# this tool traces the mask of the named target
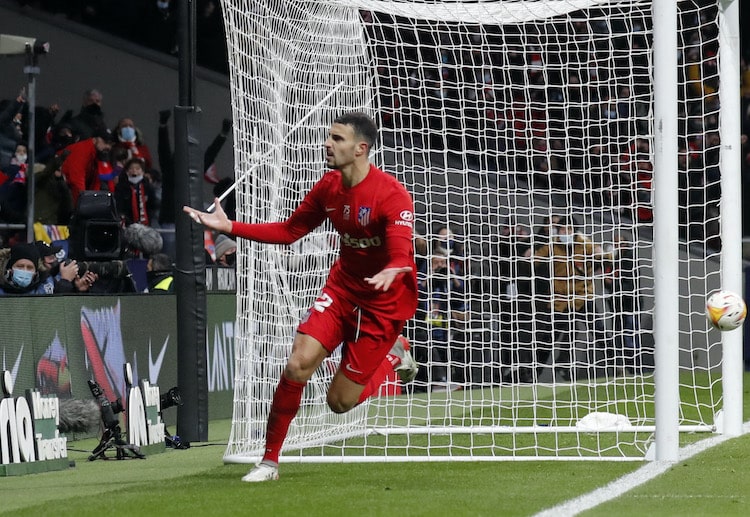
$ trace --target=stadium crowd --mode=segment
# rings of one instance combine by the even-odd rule
[[[410,43],[405,50],[424,65],[407,70],[397,69],[396,46],[376,43],[384,38],[377,34],[392,21],[387,15],[361,11],[375,45],[384,125],[400,127],[402,117],[410,117],[409,125],[433,148],[461,156],[470,166],[485,170],[512,171],[515,183],[536,191],[569,191],[578,206],[616,206],[633,222],[651,221],[652,150],[646,127],[650,116],[649,59],[644,33],[594,17],[589,23],[573,21],[573,39],[583,42],[580,47],[564,47],[543,33],[522,35],[503,27],[485,37],[503,39],[509,52],[485,55],[462,44],[460,32],[426,22],[397,37]],[[681,32],[680,89],[681,120],[679,148],[681,223],[684,239],[706,241],[709,248],[719,248],[716,229],[720,191],[719,159],[720,155],[716,6],[703,1],[681,7],[680,27],[694,27]],[[18,0],[24,5],[62,15],[165,53],[177,53],[177,3],[171,0],[138,0],[124,3],[99,0]],[[199,0],[196,5],[197,61],[201,65],[227,73],[227,55],[221,3],[216,0]],[[750,68],[750,43],[743,41],[741,72],[742,83],[743,179],[750,174]],[[621,63],[609,63],[610,44],[621,50]],[[566,63],[565,67],[554,66],[542,73],[540,64]],[[553,33],[564,34],[568,29],[555,26]],[[607,86],[615,73],[616,90]]]
[[[410,126],[422,143],[450,155],[479,170],[494,170],[507,174],[509,186],[537,194],[570,193],[562,202],[586,209],[615,208],[620,216],[636,223],[650,222],[653,167],[650,57],[644,28],[636,18],[633,26],[593,15],[588,22],[567,20],[523,34],[507,26],[474,34],[453,30],[448,23],[420,22],[397,36],[405,45],[376,45],[385,38],[380,33],[393,22],[386,14],[368,13],[379,73],[384,120],[393,127]],[[685,2],[679,24],[686,29],[680,33],[679,148],[681,227],[684,240],[705,241],[708,248],[719,249],[717,226],[720,185],[719,84],[717,6],[698,1],[692,9]],[[746,142],[750,127],[750,50],[746,45],[741,61],[742,93],[742,145],[744,189],[750,188],[750,148]],[[485,37],[490,48],[494,38],[507,51],[491,53],[481,48]],[[420,62],[422,66],[397,68],[400,62]],[[465,45],[465,38],[473,39],[472,45]]]
[[[0,264],[3,274],[0,284],[0,294],[47,294],[81,292],[131,292],[139,289],[131,280],[130,261],[141,261],[148,277],[156,277],[171,269],[174,249],[164,249],[163,234],[174,230],[174,159],[168,127],[171,110],[159,111],[158,148],[152,152],[136,122],[125,114],[109,127],[104,110],[104,95],[94,88],[84,92],[78,113],[71,109],[63,113],[57,104],[36,109],[36,135],[29,135],[25,88],[13,99],[0,101]],[[231,130],[231,120],[224,120],[220,130],[204,154],[205,180],[213,185],[217,197],[232,183],[231,179],[218,177],[214,163]],[[231,266],[234,250],[213,241],[222,237],[206,234],[206,263]],[[34,234],[37,242],[26,243],[27,181],[32,173],[34,177]],[[28,162],[28,141],[34,137],[36,157],[33,165]],[[230,194],[225,202],[230,206],[234,199]]]
[[[406,124],[429,147],[457,156],[475,169],[508,173],[515,184],[535,193],[572,192],[571,201],[581,207],[614,207],[635,224],[651,221],[652,148],[647,136],[650,113],[649,59],[644,37],[626,27],[604,26],[596,21],[571,24],[582,42],[593,34],[594,47],[564,49],[542,35],[516,34],[501,28],[486,37],[504,40],[509,52],[489,55],[461,45],[459,33],[424,23],[402,36],[420,56],[404,56],[423,65],[410,70],[394,69],[395,46],[376,46],[383,124],[394,129]],[[156,153],[127,112],[112,120],[105,113],[104,95],[94,88],[85,92],[78,112],[55,105],[36,109],[36,135],[28,135],[25,92],[21,88],[17,97],[0,102],[0,224],[26,222],[26,177],[33,172],[37,243],[25,243],[25,232],[2,230],[0,294],[114,292],[128,290],[126,259],[146,260],[149,292],[172,289],[170,250],[163,250],[158,230],[174,227],[174,165],[168,130],[170,111],[160,111]],[[624,338],[618,347],[635,351],[638,331],[632,316],[637,310],[634,264],[624,235],[617,250],[606,250],[576,230],[576,221],[548,219],[534,231],[509,220],[492,255],[503,258],[489,277],[502,279],[498,285],[467,281],[466,269],[472,267],[462,251],[462,239],[447,226],[431,229],[419,262],[420,302],[416,343],[431,341],[431,349],[414,348],[420,362],[431,366],[422,373],[434,389],[450,389],[452,379],[465,384],[487,372],[450,371],[450,364],[487,364],[486,358],[471,359],[487,351],[472,349],[471,303],[481,293],[511,305],[492,308],[496,314],[542,314],[544,332],[563,334],[577,318],[597,335],[602,332],[585,295],[573,307],[557,308],[551,298],[589,290],[594,269],[582,271],[577,285],[542,267],[544,256],[567,261],[565,235],[572,235],[581,255],[597,256],[599,265],[621,272],[608,283]],[[679,151],[681,227],[685,239],[703,241],[714,250],[721,245],[717,235],[720,170],[718,44],[714,10],[686,11],[679,23],[696,29],[681,33]],[[20,3],[59,14],[166,53],[176,54],[176,1],[144,0],[131,2],[27,0]],[[111,255],[90,256],[76,239],[76,226],[82,203],[97,203],[86,192],[101,192],[114,226],[122,230],[123,247],[113,246]],[[198,64],[227,73],[227,58],[220,2],[214,0],[198,0]],[[533,338],[522,325],[518,332],[528,346],[502,351],[513,356],[496,363],[521,365],[520,370],[489,372],[494,381],[512,374],[522,381],[535,379],[540,372],[523,366],[547,362],[550,351],[531,349]],[[743,192],[750,186],[750,57],[746,48],[741,61]],[[219,196],[232,182],[218,177],[213,163],[232,127],[227,120],[205,153],[205,177]],[[237,244],[222,234],[206,236],[207,262],[232,267]],[[390,25],[384,15],[362,12],[372,31]],[[611,44],[623,50],[624,66],[604,60]],[[28,139],[35,138],[36,163],[27,163]],[[512,279],[533,277],[547,285],[528,286]],[[541,73],[540,62],[566,64]],[[227,197],[225,211],[234,219],[233,198]],[[572,372],[558,367],[554,373],[568,380]],[[614,91],[608,79],[623,71]],[[745,231],[750,231],[750,209],[746,209]],[[547,293],[533,302],[530,292]],[[565,312],[566,321],[551,315]],[[572,292],[556,292],[563,285]],[[545,307],[530,307],[547,300]]]

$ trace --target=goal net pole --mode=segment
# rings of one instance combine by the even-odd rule
[[[655,352],[655,411],[656,429],[655,436],[656,460],[674,461],[678,459],[679,438],[679,234],[675,230],[679,224],[678,187],[678,138],[677,7],[677,3],[655,1],[652,5],[653,20],[658,20],[653,29],[654,128],[654,256],[659,258],[654,262],[654,338],[657,345]]]
[[[722,146],[721,155],[721,189],[722,281],[723,288],[743,295],[742,270],[742,214],[741,141],[741,114],[739,64],[740,58],[739,17],[739,0],[720,0],[718,27],[721,52],[719,62],[720,80],[719,95],[721,107],[720,128]],[[743,392],[743,331],[723,332],[722,339],[723,358],[722,367],[722,387],[725,394],[722,415],[722,432],[730,436],[738,436],[742,433],[743,415],[743,398],[730,395]]]

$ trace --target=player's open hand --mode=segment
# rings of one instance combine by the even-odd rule
[[[373,277],[365,278],[365,280],[377,290],[387,291],[396,277],[404,273],[412,271],[412,267],[402,267],[398,268],[387,268],[374,275]]]
[[[232,223],[223,210],[217,197],[214,201],[215,210],[211,213],[207,212],[203,212],[188,206],[183,206],[183,211],[189,215],[196,223],[202,224],[207,227],[225,233],[230,233],[232,228]]]

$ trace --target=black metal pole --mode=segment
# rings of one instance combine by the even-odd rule
[[[179,105],[184,106],[193,106],[195,103],[195,68],[197,48],[196,43],[196,2],[193,0],[184,0],[179,3],[179,25],[178,38],[179,58],[178,62],[179,70]]]
[[[179,105],[175,107],[175,209],[176,253],[175,288],[177,299],[177,327],[178,385],[183,397],[183,405],[178,407],[177,422],[177,432],[183,443],[208,440],[208,397],[206,343],[206,305],[205,260],[203,228],[195,224],[181,210],[183,205],[203,207],[202,184],[202,160],[199,146],[200,109],[195,105],[196,5],[194,0],[179,1]]]
[[[27,61],[24,71],[28,76],[27,93],[28,121],[27,126],[27,163],[26,177],[27,199],[27,218],[26,222],[27,238],[27,242],[35,242],[34,228],[35,216],[35,179],[34,170],[35,158],[36,118],[35,114],[36,104],[36,78],[40,70],[37,64],[37,56],[32,44],[26,43],[26,55]]]

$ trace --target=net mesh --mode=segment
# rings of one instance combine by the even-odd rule
[[[339,361],[336,353],[325,362],[305,388],[302,406],[285,443],[286,458],[326,461],[533,458],[642,458],[654,435],[652,308],[653,304],[652,209],[653,105],[650,1],[510,1],[502,2],[225,0],[236,145],[238,218],[253,223],[287,218],[322,173],[323,143],[333,118],[346,110],[365,110],[378,120],[382,140],[371,159],[405,183],[415,202],[421,308],[405,330],[421,368],[417,380],[407,387],[391,381],[384,394],[342,416],[327,410],[325,392]],[[705,294],[719,283],[717,7],[713,2],[679,2],[680,47],[681,311],[681,428],[708,431],[722,399],[714,371],[720,364],[717,333],[709,331],[702,313]],[[267,413],[299,319],[318,293],[337,252],[338,236],[326,225],[289,247],[241,242],[238,289],[234,421],[226,461],[252,461],[262,454]]]

